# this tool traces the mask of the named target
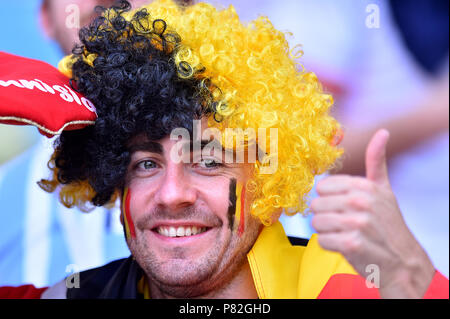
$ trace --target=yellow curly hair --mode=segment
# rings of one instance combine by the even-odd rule
[[[313,187],[315,175],[323,173],[332,167],[336,160],[342,153],[335,142],[341,132],[339,124],[329,113],[333,98],[324,92],[315,74],[306,71],[299,62],[299,55],[294,57],[283,32],[277,31],[267,17],[261,17],[247,24],[241,22],[233,6],[223,9],[217,9],[212,4],[200,3],[186,7],[180,7],[171,0],[157,0],[144,7],[149,13],[152,20],[161,19],[167,23],[167,28],[176,32],[182,39],[181,45],[173,50],[173,62],[186,71],[187,62],[189,72],[179,72],[180,77],[198,76],[196,70],[202,70],[202,77],[207,78],[218,88],[216,97],[219,102],[215,115],[210,117],[208,122],[211,127],[216,127],[223,132],[227,128],[278,129],[278,168],[272,175],[260,173],[262,163],[256,161],[254,177],[247,183],[247,189],[255,194],[250,212],[266,225],[273,223],[272,215],[282,207],[288,215],[305,212],[307,195]],[[87,182],[75,185],[63,185],[60,193],[61,201],[68,206],[83,206],[93,194],[92,187]],[[67,56],[59,65],[60,70],[70,77],[72,56]],[[84,61],[91,64],[97,56],[85,52]],[[131,19],[135,11],[123,14],[126,19]],[[103,14],[114,14],[114,10],[110,10]],[[217,122],[213,116],[219,116],[221,120]]]

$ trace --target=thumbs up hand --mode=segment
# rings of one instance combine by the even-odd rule
[[[362,277],[367,277],[366,266],[375,264],[379,270],[379,291],[382,298],[421,298],[426,291],[434,275],[435,269],[427,255],[410,231],[404,221],[389,182],[386,160],[386,147],[389,137],[389,132],[383,129],[376,132],[369,143],[366,152],[366,177],[357,177],[346,175],[334,175],[321,180],[316,187],[319,197],[314,199],[310,205],[314,213],[312,224],[318,234],[318,242],[325,249],[340,252]]]

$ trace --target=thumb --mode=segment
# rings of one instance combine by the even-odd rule
[[[370,180],[376,183],[381,184],[389,183],[387,167],[386,156],[386,146],[390,136],[389,132],[385,129],[380,129],[374,134],[369,143],[366,150],[366,156],[365,160],[366,164],[366,177]]]

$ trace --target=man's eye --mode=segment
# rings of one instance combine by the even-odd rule
[[[201,159],[201,162],[200,160],[199,165],[205,168],[213,168],[217,167],[221,165],[221,163],[213,159]]]
[[[157,167],[156,163],[153,161],[149,160],[146,160],[139,162],[137,166],[139,169],[146,170],[152,169]]]

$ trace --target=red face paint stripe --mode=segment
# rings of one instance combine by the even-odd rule
[[[127,220],[131,237],[134,238],[136,238],[134,225],[130,215],[130,205],[131,193],[129,189],[128,190],[125,201],[125,217]]]

